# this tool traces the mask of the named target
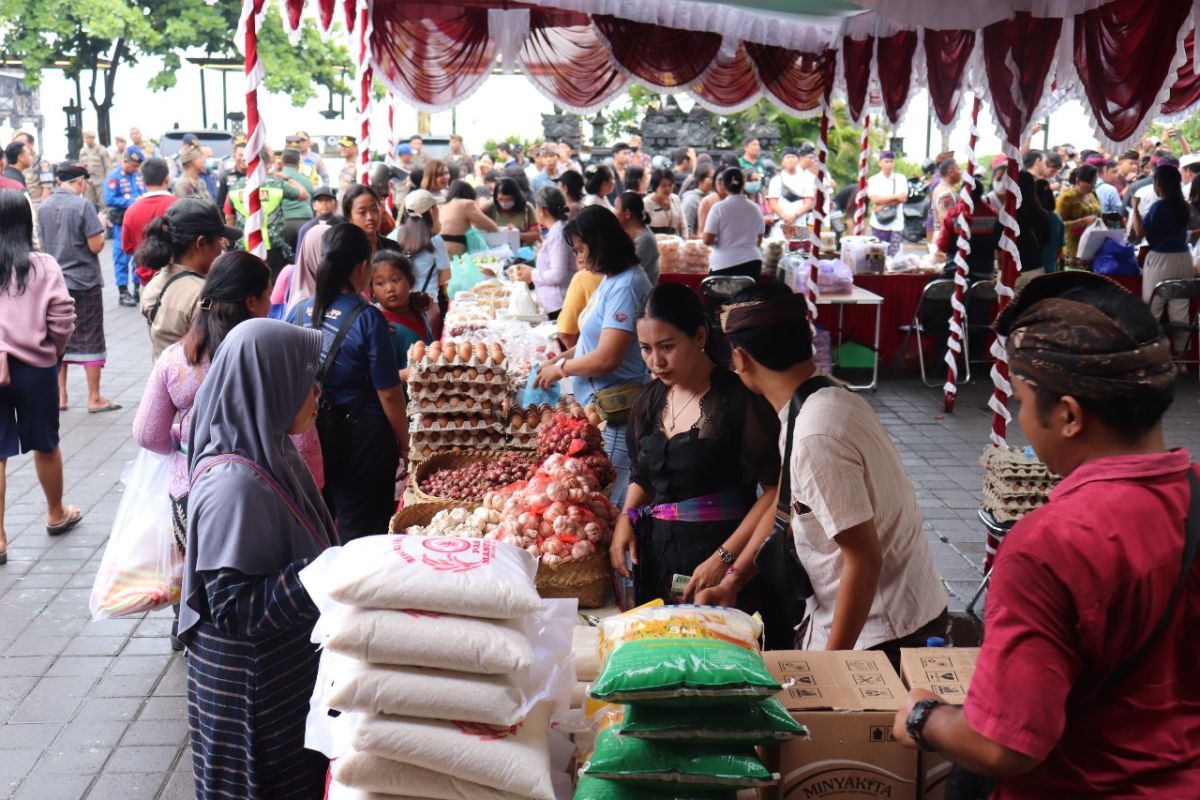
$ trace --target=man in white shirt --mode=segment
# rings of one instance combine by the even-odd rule
[[[895,172],[895,154],[891,151],[882,151],[877,162],[881,171],[870,177],[867,184],[868,199],[872,207],[870,222],[873,236],[888,244],[887,253],[889,257],[894,256],[899,252],[903,241],[902,234],[904,227],[903,203],[908,199],[908,183],[905,177]]]
[[[815,146],[805,141],[800,147],[785,147],[781,153],[782,170],[773,177],[768,186],[767,199],[771,209],[779,219],[772,232],[774,238],[794,239],[797,225],[811,225],[812,212],[815,206],[816,178],[811,169]]]
[[[744,290],[722,316],[722,327],[731,349],[734,369],[747,388],[764,396],[780,414],[782,452],[786,453],[792,398],[807,395],[791,427],[791,457],[787,464],[792,535],[797,556],[812,582],[813,592],[807,603],[808,622],[799,645],[802,649],[879,649],[898,661],[900,646],[923,645],[927,635],[945,636],[949,623],[946,591],[934,565],[915,492],[894,445],[868,403],[862,397],[836,385],[815,367],[804,299],[778,283]],[[698,592],[698,603],[728,604],[755,573],[759,545],[769,537],[775,518],[773,506],[739,540],[725,546],[734,557],[730,570],[716,587]]]
[[[1185,199],[1190,199],[1192,183],[1200,173],[1200,154],[1188,154],[1181,157],[1180,161],[1181,175],[1183,181],[1182,188]]]

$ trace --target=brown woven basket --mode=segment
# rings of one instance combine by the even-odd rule
[[[456,500],[430,495],[420,489],[420,483],[433,473],[445,469],[455,469],[478,463],[494,460],[511,452],[506,450],[453,450],[435,454],[417,465],[409,484],[408,490],[419,503],[447,503],[472,508],[478,507],[480,503]]]
[[[580,608],[597,608],[603,606],[610,583],[611,563],[607,551],[595,553],[584,558],[551,565],[540,563],[537,571],[536,586],[540,595],[545,598],[578,598]]]
[[[437,513],[443,510],[455,508],[470,508],[470,504],[447,501],[429,501],[407,504],[392,517],[389,528],[390,533],[403,533],[410,527],[416,525],[424,526],[429,524]]]

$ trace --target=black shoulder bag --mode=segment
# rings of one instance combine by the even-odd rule
[[[763,581],[764,603],[761,611],[764,622],[767,649],[796,649],[795,630],[805,617],[807,598],[813,595],[812,584],[796,553],[792,534],[791,521],[794,505],[791,498],[790,465],[796,420],[806,400],[818,390],[840,386],[827,376],[815,375],[799,386],[790,401],[774,529],[755,556],[759,577]]]
[[[360,392],[353,406],[347,411],[335,405],[328,393],[323,391],[318,404],[318,416],[317,420],[318,430],[322,438],[335,432],[335,426],[342,422],[351,421],[356,418],[367,396],[365,390]],[[364,302],[350,311],[342,321],[332,343],[329,351],[323,360],[315,376],[316,382],[324,388],[324,384],[350,328],[367,307]]]
[[[167,280],[154,304],[148,314],[148,320],[149,324],[153,324],[161,307],[164,297],[171,286],[177,281],[188,276],[204,280],[204,276],[192,271],[185,270],[172,276]]]
[[[1188,474],[1190,497],[1188,514],[1185,523],[1185,539],[1181,572],[1167,605],[1155,626],[1136,651],[1110,673],[1101,685],[1087,698],[1073,701],[1076,708],[1096,697],[1106,693],[1127,678],[1153,649],[1175,616],[1190,572],[1195,560],[1200,532],[1200,480],[1196,475],[1194,465],[1189,465]],[[998,781],[985,778],[955,765],[948,776],[946,784],[946,800],[987,800],[997,787]]]

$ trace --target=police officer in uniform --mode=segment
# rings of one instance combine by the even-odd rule
[[[115,280],[120,294],[119,305],[133,307],[138,305],[138,280],[136,274],[131,274],[130,257],[120,246],[123,219],[126,210],[147,191],[139,168],[145,160],[144,152],[137,146],[132,144],[126,147],[122,164],[109,173],[104,183],[104,202],[108,209],[109,220],[113,227],[113,259]],[[128,286],[132,282],[132,293]]]
[[[341,154],[345,160],[339,175],[338,192],[343,193],[351,186],[358,182],[358,170],[359,152],[356,137],[345,135],[340,138],[339,143]]]

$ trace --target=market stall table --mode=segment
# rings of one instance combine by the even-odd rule
[[[881,331],[880,329],[882,312],[885,302],[882,296],[856,285],[850,293],[822,295],[818,301],[818,306],[835,305],[838,309],[838,351],[843,343],[842,332],[846,329],[843,323],[846,307],[864,307],[860,313],[868,314],[870,307],[874,306],[875,327],[872,350],[873,357],[871,382],[864,385],[850,385],[849,388],[856,390],[876,390],[878,382],[879,352]]]

